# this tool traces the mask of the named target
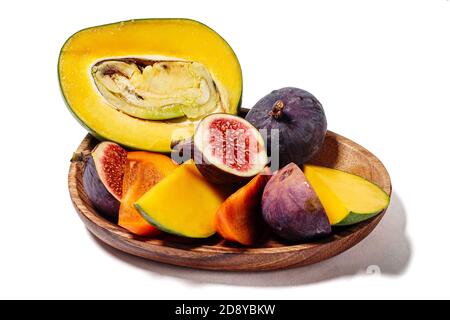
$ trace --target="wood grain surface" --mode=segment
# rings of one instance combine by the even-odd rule
[[[343,228],[335,228],[332,236],[319,241],[302,244],[292,244],[270,235],[265,241],[257,246],[248,248],[239,246],[225,241],[217,235],[203,240],[193,240],[164,234],[156,239],[150,239],[136,236],[119,226],[108,221],[100,216],[92,206],[83,189],[82,178],[84,168],[82,162],[71,162],[69,176],[69,189],[71,198],[77,212],[88,230],[100,240],[117,249],[130,254],[159,262],[188,267],[213,270],[244,271],[261,271],[308,265],[333,257],[352,247],[365,238],[377,225],[384,216],[384,212],[369,220],[354,226]],[[317,164],[342,170],[359,175],[377,184],[387,193],[391,195],[391,182],[387,171],[381,162],[369,151],[348,139],[337,134],[329,131],[321,150],[311,162]],[[93,136],[87,135],[78,148],[76,152],[83,152],[90,151],[98,142]]]

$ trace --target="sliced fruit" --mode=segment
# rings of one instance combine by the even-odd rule
[[[219,208],[216,215],[216,230],[224,239],[246,245],[251,245],[256,243],[264,233],[265,227],[261,212],[261,200],[263,191],[266,184],[270,178],[270,172],[259,174],[248,183],[230,196],[225,201]]]
[[[306,177],[314,189],[323,205],[332,225],[342,226],[354,224],[368,219],[382,212],[389,204],[390,198],[380,187],[358,176],[338,170],[329,168],[312,165],[304,165],[304,172]]]
[[[202,119],[196,130],[194,138],[194,159],[197,166],[201,173],[210,181],[214,183],[235,183],[250,179],[263,171],[268,162],[267,155],[264,146],[264,141],[259,131],[244,119],[236,116],[225,114],[212,114]]]
[[[276,234],[287,240],[296,241],[304,241],[325,236],[331,233],[331,226],[324,209],[317,195],[298,166],[293,163],[291,163],[278,171],[270,180],[265,187],[262,199],[262,210],[263,218]]]
[[[242,89],[242,78],[240,66],[236,56],[230,46],[213,30],[196,21],[184,19],[148,19],[123,22],[90,28],[80,31],[69,38],[62,48],[58,65],[60,83],[63,94],[69,108],[80,122],[97,137],[114,141],[123,145],[143,150],[169,152],[171,140],[192,136],[195,124],[202,116],[215,112],[237,114],[240,102]]]
[[[215,215],[220,205],[222,204],[226,197],[217,187],[209,183],[201,174],[191,159],[177,168],[173,173],[162,180],[141,197],[135,204],[136,208],[146,220],[157,227],[161,230],[174,234],[192,238],[207,238],[215,233]]]
[[[115,143],[109,142],[102,142],[95,147],[91,154],[100,179],[106,188],[117,200],[121,200],[122,194],[122,182],[124,171],[124,167],[127,155],[127,151]]]
[[[86,157],[85,162],[85,167],[83,175],[83,184],[85,192],[95,208],[103,215],[111,221],[117,221],[118,214],[122,192],[122,184],[127,155],[127,151],[115,143],[105,141],[97,145],[94,149],[91,154]]]
[[[139,151],[137,152],[129,152],[127,158],[127,163],[125,170],[123,181],[123,195],[120,207],[118,224],[133,233],[142,236],[153,236],[159,233],[158,229],[146,221],[134,207],[134,203],[144,194],[161,180],[173,172],[177,166],[170,158],[164,155],[155,153]]]
[[[218,91],[210,74],[201,63],[189,61],[154,61],[128,58],[128,59],[105,60],[98,63],[92,69],[93,77],[99,91],[112,106],[127,114],[141,119],[162,120],[183,117],[194,119],[215,111],[224,111],[227,106],[223,105]]]

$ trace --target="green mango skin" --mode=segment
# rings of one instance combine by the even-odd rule
[[[362,214],[351,212],[350,212],[348,216],[338,223],[332,226],[339,226],[337,227],[348,226],[353,225],[367,220],[380,214],[382,211],[378,212],[369,214]]]
[[[179,233],[162,225],[155,220],[148,214],[146,213],[144,209],[137,204],[133,205],[140,214],[146,221],[160,230],[164,232],[178,236],[192,238],[196,238],[194,237]],[[213,233],[209,235],[202,237],[196,237],[197,239],[208,238],[213,235],[215,234]]]

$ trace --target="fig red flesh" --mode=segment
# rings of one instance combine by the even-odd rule
[[[116,199],[120,201],[122,197],[122,184],[127,155],[127,151],[117,144],[109,142],[101,142],[92,153],[95,165],[101,181],[102,181],[106,188]]]
[[[264,141],[259,131],[243,118],[227,114],[213,114],[204,118],[197,127],[193,142],[194,156],[194,160],[201,173],[210,181],[214,183],[237,183],[246,181],[263,171],[268,161],[264,146]]]
[[[127,155],[127,151],[115,143],[108,142],[99,143],[89,156],[85,160],[85,167],[83,177],[83,184],[85,192],[95,208],[106,218],[111,221],[117,222],[120,204],[120,200],[122,196],[122,184]]]
[[[210,128],[213,133],[210,137],[210,143],[212,146],[212,157],[221,157],[223,162],[232,168],[239,171],[245,171],[249,169],[251,161],[254,161],[255,154],[250,152],[250,144],[253,143],[256,147],[256,152],[260,150],[260,145],[252,134],[247,126],[241,122],[233,122],[226,119],[215,119],[210,124]]]

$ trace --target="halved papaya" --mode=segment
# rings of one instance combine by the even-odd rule
[[[224,39],[207,26],[196,21],[185,19],[143,19],[123,22],[89,28],[76,33],[68,39],[61,50],[58,67],[60,84],[63,95],[69,108],[78,120],[97,138],[110,140],[129,147],[144,150],[163,152],[170,152],[171,142],[191,136],[199,119],[208,114],[218,112],[236,114],[239,108],[242,90],[242,76],[239,62],[234,52]]]

